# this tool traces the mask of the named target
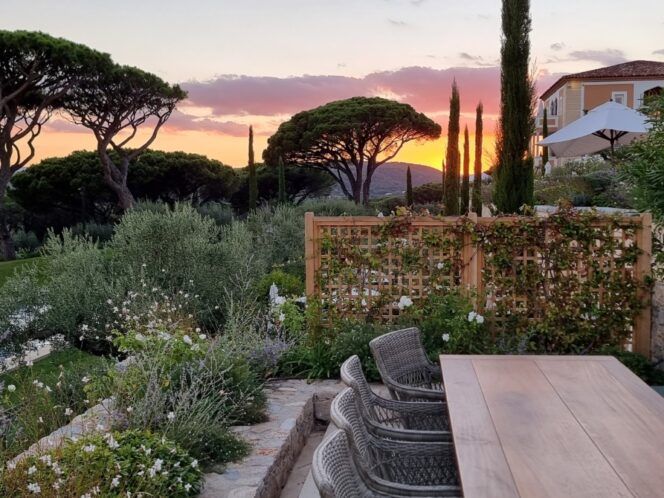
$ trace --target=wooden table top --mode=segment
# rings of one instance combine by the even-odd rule
[[[664,497],[664,399],[613,357],[597,356],[501,356],[441,355],[440,360],[464,498],[587,497]]]

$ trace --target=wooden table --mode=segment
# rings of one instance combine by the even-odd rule
[[[664,497],[664,399],[614,358],[601,356],[471,356],[441,355],[440,358],[464,498],[543,497],[640,497],[649,498]]]

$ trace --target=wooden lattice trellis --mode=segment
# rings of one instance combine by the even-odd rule
[[[509,261],[503,261],[487,251],[481,228],[500,223],[507,230],[529,229],[522,218],[505,218],[449,217],[445,218],[409,217],[407,229],[386,235],[383,230],[387,223],[394,223],[394,219],[371,217],[315,217],[311,212],[305,216],[306,278],[307,294],[323,301],[329,310],[342,314],[363,315],[372,314],[372,319],[391,323],[400,313],[399,301],[405,298],[416,301],[441,288],[456,288],[474,289],[482,299],[477,308],[492,308],[494,317],[500,323],[506,311],[532,318],[539,318],[552,296],[563,295],[568,289],[593,293],[595,302],[602,303],[608,288],[626,276],[642,282],[649,275],[651,251],[651,221],[649,213],[637,217],[625,217],[622,225],[614,219],[596,222],[597,236],[591,245],[580,246],[571,234],[563,239],[544,224],[522,247],[511,247]],[[632,346],[635,351],[650,355],[650,295],[643,287],[634,288],[643,306],[632,326]],[[556,260],[556,251],[568,244],[565,255],[575,254],[578,245],[578,256],[562,264]],[[524,275],[537,284],[534,289],[519,289],[519,282],[524,281]],[[623,257],[630,249],[637,247],[639,255],[632,260]],[[615,227],[607,238],[606,226],[609,222]],[[481,230],[463,230],[464,224],[469,224]]]

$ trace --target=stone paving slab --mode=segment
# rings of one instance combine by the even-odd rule
[[[279,496],[293,466],[306,442],[314,424],[316,411],[322,417],[329,417],[322,405],[329,402],[343,386],[340,381],[317,381],[309,383],[302,380],[285,380],[271,382],[266,385],[268,401],[267,409],[268,421],[257,425],[233,427],[233,431],[252,445],[251,454],[241,461],[229,464],[223,473],[212,472],[205,474],[205,486],[200,496],[204,498],[275,498]]]

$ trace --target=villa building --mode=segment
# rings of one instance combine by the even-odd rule
[[[610,100],[638,109],[649,95],[656,95],[662,93],[664,86],[664,62],[638,60],[601,68],[563,76],[542,94],[536,118],[536,129],[532,143],[534,156],[538,159],[541,154],[541,148],[535,145],[542,137],[543,111],[547,108],[548,133],[552,133],[581,117],[590,110]]]

